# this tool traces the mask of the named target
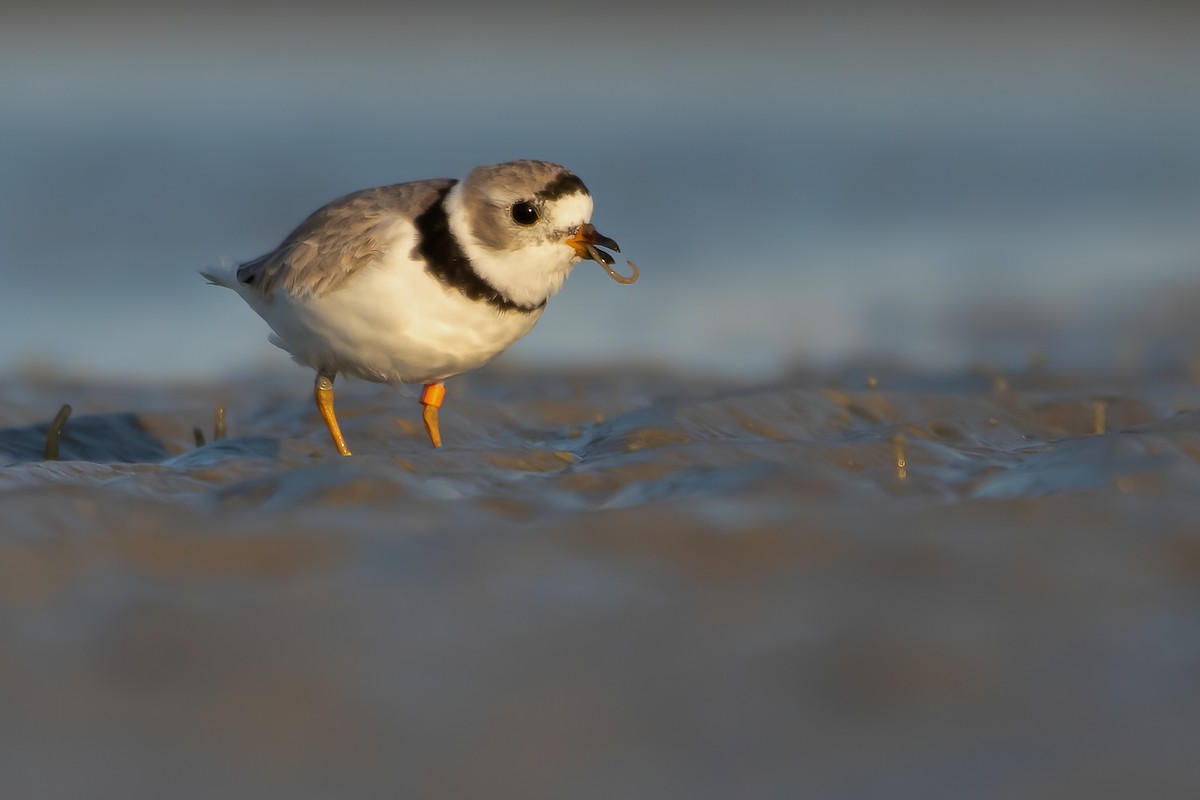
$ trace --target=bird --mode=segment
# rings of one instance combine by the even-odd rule
[[[593,198],[582,180],[564,166],[546,161],[523,159],[473,168],[464,179],[427,179],[363,189],[333,200],[309,215],[272,251],[245,263],[228,262],[200,273],[209,283],[234,290],[273,330],[269,340],[315,372],[314,400],[339,455],[351,455],[335,415],[333,385],[338,374],[384,384],[421,384],[422,421],[432,447],[443,447],[438,416],[447,379],[483,366],[530,332],[575,266],[584,260],[597,261],[615,281],[627,284],[638,280],[639,269],[629,260],[629,277],[612,269],[613,257],[601,247],[620,252],[617,242],[599,233],[591,221]]]

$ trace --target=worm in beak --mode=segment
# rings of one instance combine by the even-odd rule
[[[599,233],[591,223],[584,223],[573,236],[567,239],[567,243],[574,248],[582,258],[593,260],[600,264],[614,281],[626,285],[634,283],[640,277],[640,271],[632,261],[626,261],[632,271],[631,275],[627,277],[616,272],[612,267],[615,259],[608,253],[598,248],[602,246],[620,252],[618,244],[613,240]]]

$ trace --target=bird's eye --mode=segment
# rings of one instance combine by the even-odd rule
[[[534,224],[539,221],[540,216],[536,207],[527,201],[519,201],[512,206],[510,211],[513,220],[517,223],[524,226],[529,226]]]

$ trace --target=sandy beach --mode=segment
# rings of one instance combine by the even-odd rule
[[[331,797],[387,791],[405,796],[574,797],[1074,797],[1181,796],[1200,782],[1195,760],[1196,585],[1200,575],[1200,389],[1185,372],[1131,376],[1001,375],[985,368],[947,376],[864,367],[741,383],[632,366],[579,372],[493,368],[453,382],[443,418],[444,451],[427,448],[413,399],[388,388],[348,382],[338,397],[353,458],[335,457],[299,372],[205,385],[111,386],[32,374],[4,382],[0,439],[0,621],[4,642],[0,763],[12,796]],[[61,402],[73,404],[56,461],[42,461],[46,425]],[[196,447],[194,427],[210,432],[215,405],[225,406],[229,438]]]

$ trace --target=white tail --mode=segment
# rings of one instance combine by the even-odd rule
[[[223,258],[218,266],[205,270],[199,270],[199,272],[210,284],[237,290],[237,264]]]

